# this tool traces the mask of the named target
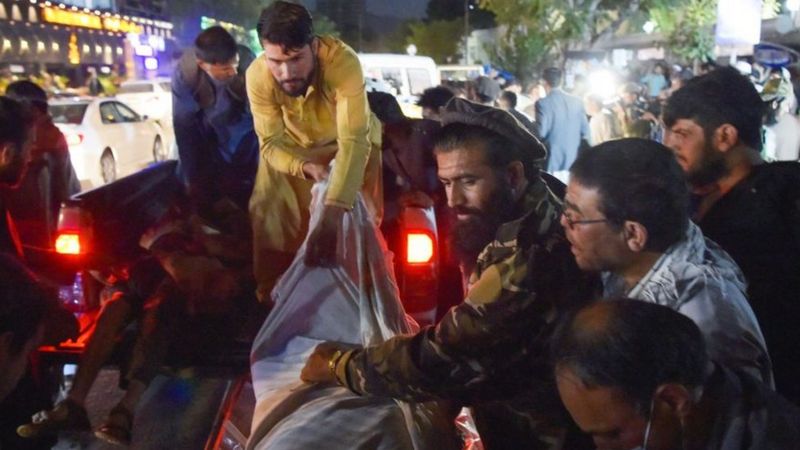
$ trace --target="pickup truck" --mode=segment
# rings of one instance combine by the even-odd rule
[[[166,161],[155,164],[139,172],[95,189],[78,194],[61,206],[54,246],[60,270],[74,274],[61,289],[61,297],[66,306],[76,313],[81,323],[81,332],[77,338],[55,345],[40,348],[41,360],[58,379],[64,364],[76,364],[93,330],[93,324],[99,312],[99,294],[112,277],[124,276],[125,268],[146,252],[139,245],[139,238],[182,197],[182,186],[176,175],[177,161]],[[137,436],[137,430],[146,430],[150,422],[154,431],[168,422],[179,429],[194,428],[191,438],[180,432],[158,437],[172,448],[198,448],[217,449],[244,448],[249,431],[254,399],[249,378],[249,358],[250,342],[244,341],[222,354],[207,354],[192,367],[171,367],[167,372],[172,378],[191,369],[193,384],[212,381],[211,395],[204,397],[205,407],[201,420],[188,425],[180,418],[198,405],[194,400],[181,406],[170,400],[185,382],[161,381],[152,395],[146,396],[148,403],[140,407],[134,427],[134,448],[140,439],[152,439],[152,436]],[[384,228],[388,246],[394,254],[396,277],[406,311],[422,324],[432,324],[436,316],[440,269],[440,246],[435,214],[432,207],[398,205],[398,198],[386,198],[387,203],[393,202],[397,214]],[[157,417],[139,418],[143,410]]]

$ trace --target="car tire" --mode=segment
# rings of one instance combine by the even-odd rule
[[[100,169],[102,178],[104,183],[109,183],[115,181],[117,177],[116,162],[114,157],[110,150],[106,150],[103,154],[100,160]]]
[[[160,136],[156,136],[153,146],[153,158],[155,162],[159,162],[167,160],[169,155],[168,149],[164,146],[162,138]]]

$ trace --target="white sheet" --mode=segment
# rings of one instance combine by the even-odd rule
[[[453,449],[452,425],[435,403],[411,404],[384,398],[360,397],[341,387],[305,384],[298,378],[306,359],[316,345],[325,340],[361,345],[377,344],[397,334],[413,332],[418,326],[403,311],[394,277],[390,253],[377,228],[370,219],[359,193],[353,212],[345,214],[340,235],[339,258],[343,265],[335,268],[308,268],[303,262],[305,243],[300,249],[294,262],[271,293],[276,304],[255,340],[251,354],[251,368],[256,400],[252,431],[248,448],[277,450],[304,449],[388,449]],[[327,183],[315,184],[313,191],[311,229],[319,219],[319,212]]]

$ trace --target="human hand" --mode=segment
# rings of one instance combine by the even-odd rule
[[[310,383],[331,383],[336,382],[336,378],[330,367],[330,363],[337,351],[344,352],[348,349],[344,346],[331,342],[323,342],[317,346],[307,360],[305,365],[301,372],[300,377],[302,381]]]
[[[326,205],[323,210],[322,217],[310,234],[306,248],[305,262],[307,266],[316,267],[334,267],[337,263],[337,252],[339,227],[345,210],[341,207]]]
[[[328,166],[311,162],[305,162],[302,167],[302,169],[306,176],[312,179],[317,182],[324,180],[329,174]]]

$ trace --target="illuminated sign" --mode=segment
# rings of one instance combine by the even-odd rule
[[[150,57],[154,56],[154,52],[153,48],[148,45],[135,45],[134,47],[133,45],[134,53],[135,55],[139,56]]]
[[[58,8],[46,7],[43,10],[43,18],[46,22],[64,25],[81,27],[115,32],[134,33],[138,34],[143,32],[143,27],[133,22],[113,17],[101,17],[97,15],[83,12],[63,10]]]
[[[68,59],[69,63],[75,65],[80,64],[80,54],[78,49],[78,45],[77,36],[75,33],[71,33],[69,38],[68,49]]]
[[[45,22],[67,25],[96,29],[103,29],[102,18],[92,14],[88,14],[80,12],[68,11],[50,7],[45,7],[43,10],[43,18]]]
[[[112,17],[108,17],[103,19],[103,24],[105,29],[109,31],[128,33],[134,33],[139,34],[143,33],[143,27],[132,22]]]
[[[158,69],[158,61],[156,58],[152,57],[146,57],[144,61],[145,68],[148,70],[153,71]]]

